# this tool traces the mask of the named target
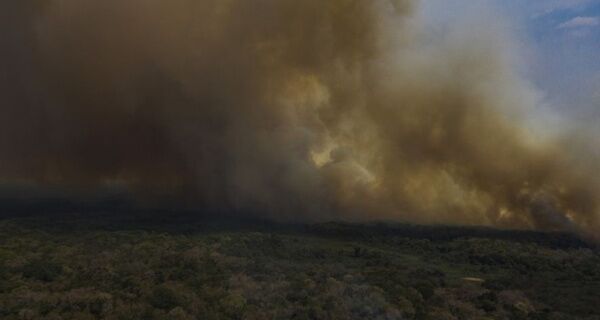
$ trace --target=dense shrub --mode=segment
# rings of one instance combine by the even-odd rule
[[[46,282],[50,282],[55,280],[61,275],[62,271],[61,265],[49,261],[44,259],[36,259],[24,265],[20,270],[24,277]]]
[[[401,234],[382,226],[368,227],[335,224],[315,230],[267,231],[263,230],[188,232],[192,227],[186,225],[186,232],[146,230],[93,229],[88,222],[80,226],[47,230],[39,226],[28,226],[8,221],[0,221],[0,318],[9,320],[24,319],[170,319],[181,320],[204,319],[562,319],[599,319],[597,304],[600,299],[600,252],[592,248],[549,245],[540,241],[516,241],[495,237],[458,236],[454,229],[440,229],[446,234],[426,236],[429,228],[403,229]]]

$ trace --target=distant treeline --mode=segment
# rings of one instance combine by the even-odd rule
[[[423,225],[392,223],[379,223],[363,224],[341,223],[314,224],[308,227],[312,233],[324,236],[367,239],[373,237],[383,237],[390,236],[414,239],[425,239],[437,242],[449,241],[464,238],[483,238],[522,242],[522,243],[531,242],[541,245],[559,249],[582,248],[598,248],[597,244],[585,240],[574,234],[563,232],[545,232],[521,230],[505,230],[487,227],[469,226]]]
[[[597,244],[586,240],[574,234],[563,232],[546,232],[519,230],[504,230],[495,228],[472,226],[420,225],[392,222],[358,223],[333,222],[316,224],[296,223],[279,223],[262,218],[259,214],[244,212],[189,210],[179,209],[141,208],[122,195],[113,195],[89,200],[74,200],[64,197],[41,197],[36,199],[0,198],[0,219],[16,219],[21,223],[56,229],[75,230],[97,229],[110,230],[126,230],[137,229],[158,230],[177,233],[189,233],[223,231],[248,231],[298,233],[306,233],[322,236],[349,239],[367,240],[374,237],[397,237],[413,239],[422,239],[437,242],[449,241],[464,238],[498,239],[523,243],[530,242],[557,249],[584,248],[600,248]]]

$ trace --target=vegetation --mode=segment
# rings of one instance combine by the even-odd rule
[[[53,219],[28,218],[0,220],[0,319],[374,319],[600,319],[600,249],[569,235],[502,231],[477,228],[427,227],[382,224],[356,225],[335,223],[307,226],[283,226],[259,222],[230,224],[169,220],[175,223],[83,218]]]

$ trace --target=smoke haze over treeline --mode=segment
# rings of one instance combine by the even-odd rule
[[[500,27],[459,25],[437,36],[420,30],[415,1],[391,0],[226,0],[26,0],[0,2],[0,181],[4,186],[32,185],[40,189],[85,190],[92,193],[113,188],[127,190],[138,202],[151,206],[167,200],[188,207],[259,213],[274,219],[307,221],[332,220],[396,220],[426,223],[479,224],[506,227],[577,231],[589,234],[600,227],[599,168],[585,138],[568,132],[541,133],[532,129],[530,113],[538,102],[537,94],[520,74],[513,60],[510,36],[503,34]]]

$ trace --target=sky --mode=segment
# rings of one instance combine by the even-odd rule
[[[476,20],[478,15],[483,15],[485,19],[500,20],[505,23],[504,27],[518,45],[519,54],[523,60],[522,71],[540,93],[545,104],[562,116],[578,120],[600,119],[600,0],[488,0],[482,1],[460,0],[423,0],[421,9],[432,25],[439,27],[456,20],[463,19],[465,14]]]
[[[476,224],[600,233],[600,116],[597,109],[600,78],[598,52],[600,1],[435,0],[403,1],[291,0],[182,0],[160,1],[116,0],[0,1],[0,48],[0,111],[0,184],[24,184],[51,190],[64,190],[73,199],[86,199],[114,186],[145,207],[178,207],[241,213],[261,213],[267,217],[297,221],[360,220],[393,220],[426,223]],[[27,202],[44,192],[19,192]],[[545,120],[556,112],[574,121]]]

